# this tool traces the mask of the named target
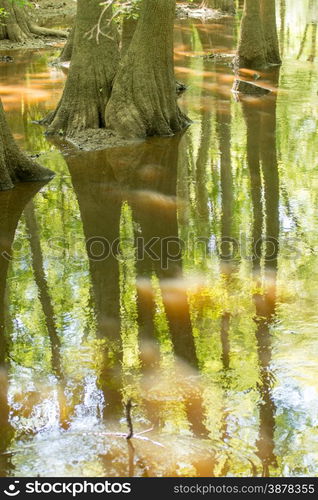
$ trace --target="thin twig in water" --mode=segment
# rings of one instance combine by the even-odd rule
[[[84,437],[82,436],[114,437],[124,438],[127,439],[127,434],[120,432],[94,432],[88,431],[86,432],[68,432],[67,435],[70,436],[79,436]],[[153,430],[152,428],[144,431],[139,432],[133,435],[134,439],[144,441],[161,448],[166,448],[162,443],[146,437],[142,435]],[[26,449],[31,449],[35,447],[37,443],[33,443],[25,445],[16,450],[13,449],[0,453],[0,457],[5,456],[13,456],[17,454]]]
[[[133,405],[131,400],[130,398],[126,404],[126,418],[129,431],[128,435],[127,435],[126,439],[129,440],[133,437],[134,433],[132,419],[131,413]]]
[[[130,439],[127,442],[128,446],[129,464],[129,473],[128,471],[129,477],[134,477],[134,469],[135,453],[135,449]]]
[[[146,430],[140,432],[139,431],[137,435],[139,436],[144,434],[147,433],[148,433],[154,430],[153,426],[152,428],[150,428]]]

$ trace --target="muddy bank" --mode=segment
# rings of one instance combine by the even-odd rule
[[[97,151],[140,144],[150,139],[149,138],[125,139],[116,135],[108,129],[85,129],[71,137],[60,135],[47,135],[46,138],[50,144],[67,155],[69,155],[80,152],[90,152]],[[47,151],[43,150],[35,153],[29,156],[33,159],[36,160],[42,156],[47,155]],[[32,122],[36,124],[41,127],[41,122]]]
[[[144,141],[146,139],[124,139],[114,134],[109,130],[105,129],[86,129],[85,131],[79,132],[74,136],[70,137],[66,137],[62,140],[67,144],[67,143],[71,145],[79,150],[86,151],[95,151],[107,149],[117,147],[121,147],[139,143]],[[58,139],[52,138],[53,143]]]
[[[71,25],[75,18],[76,12],[76,0],[38,0],[34,2],[36,6],[34,10],[35,16],[38,23],[49,27],[56,26],[65,28]]]
[[[39,26],[47,28],[56,28],[68,32],[75,18],[76,12],[76,2],[73,0],[53,1],[55,0],[38,0],[32,2],[32,15],[35,21]],[[0,53],[5,51],[15,49],[39,49],[57,47],[63,47],[65,41],[65,37],[39,36],[34,35],[31,39],[25,40],[22,42],[13,42],[9,40],[0,40]]]
[[[55,48],[62,48],[65,42],[65,37],[60,38],[54,37],[38,37],[22,42],[12,42],[8,40],[0,40],[0,56],[4,59],[1,61],[0,57],[0,62],[9,62],[9,57],[6,53],[6,51],[23,49],[24,50],[31,50]]]
[[[176,11],[176,17],[179,19],[186,19],[190,18],[203,20],[203,21],[215,19],[219,19],[223,17],[227,17],[232,14],[222,12],[222,11],[204,7],[197,7],[199,6],[194,4],[190,5],[185,3],[183,4],[178,4]]]

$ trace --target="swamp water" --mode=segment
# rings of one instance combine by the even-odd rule
[[[57,103],[66,77],[61,70],[48,65],[58,51],[12,52],[13,63],[0,63],[0,91],[11,127],[20,145],[57,173],[47,186],[23,185],[0,196],[0,476],[187,476],[316,475],[318,463],[318,340],[317,336],[318,262],[318,180],[317,93],[318,61],[312,41],[316,27],[306,3],[288,0],[286,12],[281,1],[279,35],[285,60],[279,72],[243,74],[275,91],[260,99],[236,100],[231,92],[234,76],[227,59],[214,54],[234,54],[239,30],[232,17],[205,22],[198,20],[176,21],[175,54],[177,79],[190,86],[180,99],[180,105],[194,122],[183,135],[169,139],[154,139],[127,147],[89,153],[56,146],[43,136],[43,129],[31,122],[44,116]],[[133,400],[134,446],[128,446],[124,403]]]

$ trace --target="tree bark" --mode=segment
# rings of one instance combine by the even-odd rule
[[[18,6],[18,3],[14,3],[9,0],[0,0],[0,8],[4,9],[6,14],[0,26],[0,40],[4,39],[8,39],[14,42],[22,42],[33,37],[34,35],[41,36],[49,36],[66,37],[67,33],[63,31],[44,28],[37,26],[32,20],[28,13],[26,8]]]
[[[132,17],[124,18],[122,24],[121,45],[121,58],[123,58],[127,51],[129,47],[138,24],[138,19],[136,19]]]
[[[42,167],[33,161],[20,151],[14,140],[7,123],[1,101],[0,99],[0,191],[13,188],[16,183],[20,182],[47,181],[53,177],[53,172],[46,168]]]
[[[237,66],[240,68],[246,68],[253,69],[265,67],[267,66],[266,52],[265,47],[265,40],[261,15],[260,0],[245,0],[243,16],[241,26],[241,31],[238,49],[237,60]]]
[[[77,7],[77,12],[73,51],[68,76],[62,97],[55,111],[43,120],[41,124],[48,125],[47,135],[63,135],[71,137],[81,130],[102,128],[106,126],[104,117],[106,104],[110,96],[113,81],[118,66],[119,56],[119,49],[117,39],[117,34],[114,24],[110,21],[112,14],[112,7],[108,8],[105,14],[101,17],[103,7],[95,0],[78,0]],[[104,34],[97,35],[97,28],[99,21],[101,30]]]
[[[272,65],[277,65],[281,64],[276,18],[276,9],[275,0],[245,0],[243,18],[242,18],[240,39],[236,61],[237,68],[260,69]]]
[[[276,65],[280,65],[281,63],[279,44],[277,29],[276,12],[276,4],[275,0],[261,0],[261,17],[263,25],[263,30],[265,41],[265,45],[266,59],[268,64]]]
[[[76,24],[74,24],[69,34],[65,45],[61,52],[59,59],[60,62],[72,61],[71,60],[73,52],[75,33],[76,28]]]
[[[189,122],[179,109],[177,104],[176,87],[173,58],[173,30],[175,14],[175,0],[144,0],[141,10],[140,19],[132,41],[127,52],[120,65],[115,81],[111,97],[106,108],[106,126],[124,137],[169,136],[183,129]]]

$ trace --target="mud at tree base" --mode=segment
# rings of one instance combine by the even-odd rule
[[[35,6],[32,10],[32,15],[37,25],[46,28],[54,28],[64,30],[70,29],[75,18],[76,12],[76,2],[73,0],[66,0],[62,1],[56,0],[39,0],[30,2]],[[33,35],[33,37],[22,42],[13,42],[9,40],[0,40],[0,52],[15,49],[39,49],[53,47],[62,48],[65,42],[65,37],[58,37]]]
[[[203,21],[217,19],[232,16],[233,14],[216,9],[205,7],[201,7],[199,4],[177,3],[176,16],[179,19],[185,19],[189,18],[203,20]]]
[[[50,135],[47,136],[51,143],[62,146],[64,149],[72,151],[76,150],[85,152],[102,150],[126,146],[134,144],[138,144],[145,141],[147,139],[125,139],[116,135],[110,129],[85,129],[84,131],[78,132],[71,137],[67,137]]]
[[[44,25],[49,26],[61,26],[65,27],[70,25],[75,18],[76,14],[76,0],[38,0],[32,3],[38,6],[35,10],[35,14],[37,22]]]

